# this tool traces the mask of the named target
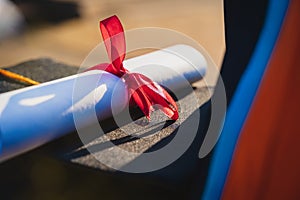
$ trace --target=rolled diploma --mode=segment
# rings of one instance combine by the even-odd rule
[[[42,144],[76,130],[78,124],[75,125],[73,115],[80,116],[81,121],[80,126],[84,126],[89,124],[91,120],[91,116],[96,112],[98,118],[103,119],[110,117],[113,109],[115,111],[122,111],[128,103],[128,92],[124,83],[121,79],[112,74],[98,70],[94,70],[41,84],[1,94],[0,99],[0,161],[34,148]],[[145,75],[154,81],[168,88],[172,91],[179,91],[187,82],[192,83],[201,79],[206,72],[206,61],[202,54],[190,46],[184,45],[176,45],[170,47],[124,61],[124,66],[131,72],[137,72]]]

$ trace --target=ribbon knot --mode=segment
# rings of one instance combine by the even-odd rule
[[[163,111],[166,116],[173,120],[178,120],[178,110],[177,106],[175,102],[168,92],[164,89],[158,84],[153,81],[149,78],[141,74],[137,73],[132,73],[125,69],[123,65],[124,60],[126,55],[126,46],[124,32],[122,25],[118,17],[114,15],[100,22],[100,30],[104,41],[108,56],[111,62],[112,63],[102,63],[88,69],[89,70],[103,70],[111,73],[121,78],[123,78],[126,84],[129,91],[129,94],[133,101],[142,111],[146,117],[150,120],[150,113],[154,110],[153,106],[156,105],[159,109]]]

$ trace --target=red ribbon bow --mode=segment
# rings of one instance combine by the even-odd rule
[[[87,70],[103,70],[111,73],[121,78],[123,78],[129,90],[129,93],[133,100],[136,104],[142,111],[149,120],[150,118],[150,112],[153,111],[153,105],[157,105],[165,114],[167,116],[173,120],[178,120],[178,109],[176,104],[172,97],[168,93],[168,92],[159,85],[147,77],[141,74],[137,73],[131,73],[126,69],[124,67],[122,63],[125,57],[126,53],[126,46],[124,32],[122,25],[118,17],[114,15],[100,22],[100,30],[105,44],[109,59],[111,60],[111,63],[103,63],[90,68]]]

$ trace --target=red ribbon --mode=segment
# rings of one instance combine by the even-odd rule
[[[178,109],[176,104],[172,97],[168,93],[168,92],[159,85],[147,77],[141,74],[137,73],[131,73],[126,69],[124,68],[123,63],[126,53],[126,46],[124,32],[122,25],[118,17],[114,15],[100,22],[100,28],[101,32],[106,48],[111,63],[103,63],[90,68],[87,70],[103,70],[111,73],[119,77],[124,79],[129,91],[129,95],[133,98],[132,99],[136,104],[150,121],[150,112],[154,110],[152,105],[155,105],[164,112],[166,116],[173,120],[178,120]]]

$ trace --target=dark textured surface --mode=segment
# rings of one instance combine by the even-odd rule
[[[203,159],[198,159],[198,153],[210,118],[210,101],[200,106],[209,99],[209,93],[207,88],[194,88],[198,100],[195,104],[191,94],[184,94],[180,100],[180,119],[174,123],[158,124],[163,117],[160,112],[154,112],[151,119],[157,123],[147,124],[145,118],[139,118],[139,112],[133,109],[132,113],[136,113],[136,123],[144,125],[137,128],[131,124],[127,124],[120,128],[116,127],[112,119],[100,122],[106,131],[106,138],[90,135],[90,142],[86,145],[82,145],[77,133],[72,133],[67,136],[47,144],[39,148],[0,164],[0,190],[1,196],[14,199],[26,198],[33,199],[49,198],[78,199],[92,199],[96,198],[107,199],[198,199],[202,191],[207,172],[210,156]],[[86,146],[93,146],[93,152],[119,167],[135,162],[143,152],[150,152],[162,148],[175,137],[177,128],[190,120],[199,111],[201,118],[198,131],[190,147],[179,159],[166,167],[153,172],[136,174],[122,172],[114,170],[100,163],[86,150]],[[8,69],[38,81],[43,82],[73,74],[77,72],[77,68],[58,63],[48,59],[41,59],[23,63]],[[26,86],[2,77],[0,81],[2,92]],[[136,157],[129,157],[114,150],[117,146],[130,152],[137,152]],[[113,141],[114,146],[108,145],[107,140]],[[125,133],[121,129],[130,131]]]
[[[59,63],[47,58],[43,58],[43,59],[34,60],[21,63],[13,67],[3,68],[4,69],[11,71],[32,79],[41,83],[71,75],[77,73],[78,69],[77,67],[69,66],[65,64]],[[28,85],[21,83],[18,82],[0,75],[0,93],[6,92],[12,90],[19,89],[28,86]]]
[[[191,119],[191,115],[196,115],[200,106],[208,99],[209,95],[207,88],[198,88],[191,94],[184,94],[183,98],[176,103],[180,105],[179,110],[179,118],[176,122],[168,121],[167,117],[160,111],[154,111],[151,115],[151,123],[148,123],[147,117],[141,117],[130,123],[126,124],[121,127],[111,131],[107,131],[105,135],[99,137],[96,133],[95,138],[90,140],[87,144],[75,150],[65,157],[69,159],[73,162],[99,169],[106,170],[115,170],[107,167],[98,161],[95,157],[101,158],[102,162],[111,164],[114,168],[121,169],[129,163],[135,162],[135,159],[138,159],[141,154],[145,152],[154,151],[164,146],[163,144],[168,142],[162,140],[170,136],[174,137],[177,133],[177,129],[184,123]],[[105,129],[106,125],[113,123],[111,118],[105,123],[101,122],[101,126]],[[126,153],[131,152],[137,153],[133,157]],[[196,119],[195,125],[198,125],[200,119]],[[91,155],[87,149],[88,146],[93,155]],[[84,130],[81,137],[86,137]],[[193,133],[188,133],[189,130],[185,130],[187,135]],[[160,143],[160,147],[154,147]],[[110,141],[114,141],[111,143],[107,143]],[[126,149],[126,152],[121,151]]]

